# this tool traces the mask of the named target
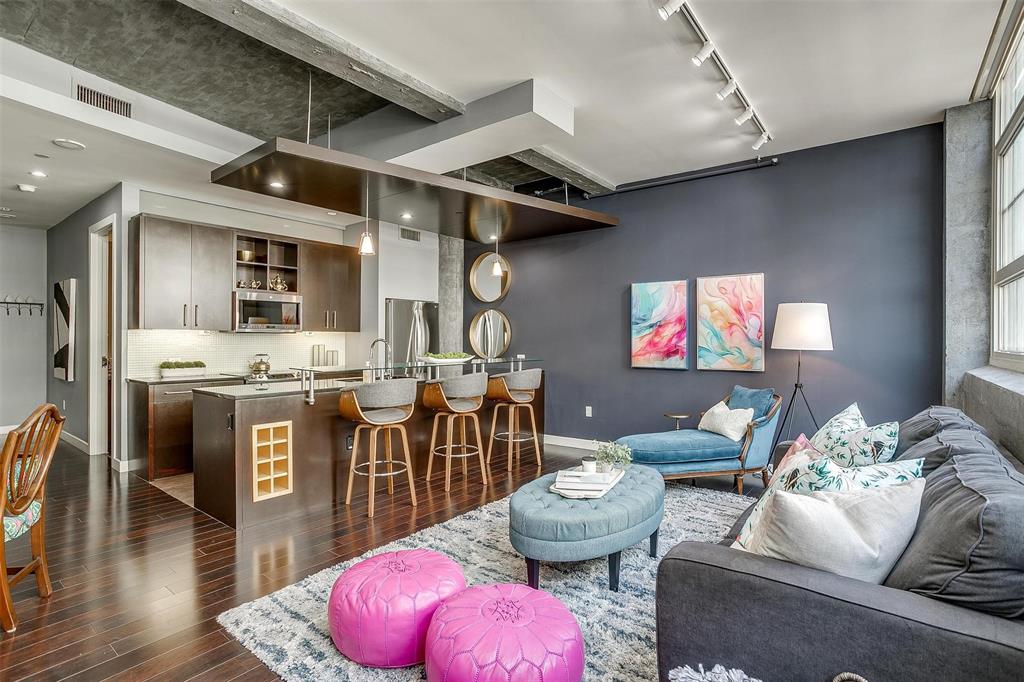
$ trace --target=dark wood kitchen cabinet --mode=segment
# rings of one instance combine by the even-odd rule
[[[300,286],[299,290],[303,297],[303,331],[360,331],[360,285],[361,263],[357,248],[353,247],[314,242],[306,242],[301,246],[299,272]]]
[[[168,383],[129,380],[129,458],[133,469],[139,470],[148,480],[188,473],[193,470],[193,388],[242,384],[240,380],[226,379],[222,380]]]
[[[130,235],[130,250],[133,276],[130,281],[133,285],[130,327],[145,329],[184,329],[229,330],[231,326],[231,295],[233,288],[233,234],[231,230],[173,220],[144,214],[134,218]]]

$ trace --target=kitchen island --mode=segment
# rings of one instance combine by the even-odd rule
[[[309,402],[309,383],[289,382],[227,386],[206,386],[193,389],[193,456],[195,507],[239,530],[343,504],[356,424],[341,417],[338,410],[340,392],[360,384],[356,379],[313,379],[313,403]],[[414,473],[418,482],[425,475],[434,412],[421,404],[425,380],[418,381],[415,413],[406,423]],[[446,371],[488,371],[491,375],[507,371],[512,360],[498,360],[446,369]],[[541,444],[544,430],[544,389],[543,382],[534,399]],[[480,417],[485,445],[490,432],[493,403],[485,401]],[[495,443],[491,466],[505,466],[508,449],[507,443]],[[531,466],[535,457],[523,454],[523,466]],[[423,367],[398,369],[403,372],[425,371]],[[499,421],[496,431],[508,431],[508,425]],[[515,360],[519,365],[530,360]]]

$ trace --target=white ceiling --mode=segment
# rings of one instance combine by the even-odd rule
[[[375,0],[275,0],[281,4],[438,89],[466,103],[533,77],[576,106],[575,132],[545,146],[617,184],[747,159],[756,155],[749,146],[757,136],[752,124],[736,127],[737,99],[722,103],[713,95],[723,83],[710,62],[696,69],[688,59],[700,46],[679,16],[665,23],[658,18],[654,0],[561,0],[557,1]],[[941,121],[943,109],[967,102],[998,12],[999,0],[696,0],[691,5],[775,139],[761,153],[779,153]]]
[[[321,226],[341,228],[360,218],[346,214],[328,217],[322,209],[210,184],[210,172],[216,164],[0,96],[0,206],[11,208],[18,218],[0,220],[0,225],[47,229],[121,181],[150,191],[238,208],[260,214],[258,229],[279,229],[286,234],[299,227],[294,222],[306,222]],[[52,145],[52,139],[60,137],[75,139],[88,145],[85,151],[68,151]],[[19,192],[16,187],[20,182],[38,186],[35,193]],[[47,172],[48,178],[32,178],[28,173],[37,169]],[[50,155],[49,159],[36,158],[35,153]]]

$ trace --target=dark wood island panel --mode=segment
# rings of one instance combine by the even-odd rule
[[[308,405],[301,393],[273,394],[262,397],[225,397],[211,391],[196,390],[193,400],[193,448],[195,507],[238,530],[343,504],[351,454],[351,444],[356,424],[342,418],[338,412],[339,390],[317,392],[315,405]],[[425,475],[434,412],[422,406],[423,382],[418,385],[416,412],[406,424],[416,481],[421,486]],[[254,486],[254,458],[258,448],[264,453],[276,450],[279,454],[262,468],[272,478],[276,472],[279,479],[276,483],[287,483],[288,491],[274,494],[274,488],[268,484],[264,493]],[[268,426],[279,425],[283,433],[286,423],[290,430],[287,444],[274,444],[263,436],[254,441],[254,428],[265,434]],[[544,388],[543,383],[534,400],[542,450],[544,426]],[[490,432],[493,404],[488,400],[479,414],[486,445]],[[490,469],[505,468],[507,461],[507,445],[496,443]],[[533,458],[532,445],[523,442],[522,456],[526,462]],[[367,479],[361,476],[356,482],[357,490],[365,490]],[[499,421],[496,431],[505,431],[509,426]],[[288,461],[287,481],[280,472],[285,466]],[[478,467],[473,460],[470,464],[471,475]],[[368,446],[363,437],[362,452]],[[290,459],[283,454],[290,448]]]

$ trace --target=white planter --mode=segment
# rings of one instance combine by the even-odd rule
[[[160,369],[161,378],[166,379],[197,378],[206,376],[206,367],[193,368],[178,368]]]

